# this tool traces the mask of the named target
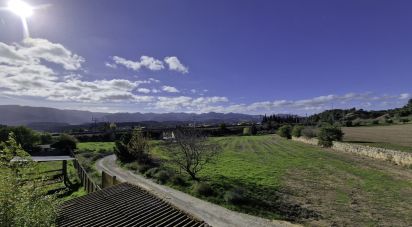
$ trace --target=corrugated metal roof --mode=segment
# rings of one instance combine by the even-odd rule
[[[208,226],[207,224],[192,217],[143,189],[128,183],[122,183],[92,193],[81,197],[70,200],[62,204],[59,211],[57,222],[58,226],[123,226]]]

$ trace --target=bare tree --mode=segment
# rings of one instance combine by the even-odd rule
[[[201,171],[206,164],[212,162],[221,151],[220,146],[208,140],[207,141],[207,137],[197,130],[192,128],[178,128],[174,133],[175,138],[173,141],[169,141],[166,147],[170,154],[171,161],[175,163],[183,170],[194,180],[199,181],[199,179],[197,176],[198,172]]]

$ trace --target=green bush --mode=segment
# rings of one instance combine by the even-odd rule
[[[251,135],[256,135],[258,130],[257,129],[256,125],[254,124],[252,124],[251,128],[250,126],[250,131]]]
[[[200,183],[195,184],[194,189],[195,193],[197,193],[199,195],[205,196],[209,196],[213,195],[214,192],[212,188],[209,184],[202,182],[198,182]]]
[[[138,167],[138,171],[143,174],[147,172],[151,167],[152,169],[152,166],[144,164],[140,164]]]
[[[315,129],[312,127],[306,127],[301,131],[301,135],[306,138],[313,138],[317,136],[316,133]]]
[[[404,118],[399,120],[401,121],[399,122],[406,123],[410,121],[411,120]]]
[[[156,168],[151,168],[146,171],[145,176],[149,178],[153,178],[155,175],[159,170],[159,168],[155,167]]]
[[[318,135],[318,145],[322,146],[323,147],[330,147],[333,145],[333,141],[341,141],[343,137],[344,134],[340,128],[338,127],[333,126],[329,125],[325,125],[321,127],[319,132]]]
[[[372,120],[372,124],[375,125],[379,124],[379,120]]]
[[[292,134],[291,132],[292,136],[297,137],[301,137],[302,135],[302,131],[304,128],[304,126],[300,125],[296,125],[293,127]]]
[[[385,119],[385,123],[392,124],[393,122],[393,120],[391,119]]]
[[[139,166],[137,162],[132,162],[125,164],[124,167],[131,170],[136,171],[139,169]]]
[[[226,192],[224,196],[225,201],[230,204],[237,205],[245,204],[247,200],[245,194],[244,190],[241,188],[236,188]]]
[[[186,180],[181,176],[176,174],[172,176],[171,181],[174,185],[184,186],[188,185],[187,184]]]
[[[70,135],[66,134],[61,134],[57,140],[58,141],[51,146],[54,148],[65,150],[75,150],[77,147],[77,142],[78,142],[76,138]]]
[[[285,138],[290,139],[291,139],[291,126],[289,125],[285,125],[281,127],[278,130],[278,135]]]
[[[345,121],[344,120],[343,125],[347,127],[352,127],[353,126],[353,122],[349,120]]]
[[[161,170],[159,171],[155,174],[155,178],[162,184],[166,183],[170,178],[171,174],[167,171],[165,170]]]
[[[243,135],[247,136],[251,135],[251,131],[250,127],[246,127],[244,128],[243,129]]]

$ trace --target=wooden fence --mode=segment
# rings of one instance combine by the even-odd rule
[[[96,191],[101,190],[101,187],[94,182],[93,181],[86,171],[77,160],[76,158],[73,162],[74,166],[77,171],[79,177],[83,186],[87,193],[95,192]]]
[[[102,172],[102,188],[104,188],[115,185],[121,183],[116,177],[117,176],[112,176],[109,174],[103,171]]]

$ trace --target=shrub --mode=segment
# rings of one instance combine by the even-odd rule
[[[255,124],[251,124],[253,125],[250,127],[250,132],[252,135],[256,135],[258,130],[257,129],[256,125]]]
[[[155,175],[155,178],[162,184],[166,183],[170,178],[170,174],[171,175],[168,171],[164,170],[162,170],[158,171]]]
[[[136,171],[139,169],[139,166],[137,162],[132,162],[125,164],[124,167],[131,170]]]
[[[314,128],[310,127],[306,127],[301,131],[301,135],[307,138],[312,138],[316,137],[316,132]]]
[[[401,121],[399,122],[406,123],[410,121],[411,120],[404,118],[399,120]]]
[[[244,190],[241,188],[235,188],[231,190],[226,192],[224,196],[225,201],[230,204],[236,205],[240,205],[246,203],[247,199],[246,199]]]
[[[77,147],[77,139],[70,135],[66,134],[61,134],[57,141],[57,142],[52,145],[53,149],[54,148],[65,150],[75,150]]]
[[[379,120],[372,120],[372,124],[375,125],[379,124]]]
[[[251,136],[251,131],[250,127],[247,127],[243,128],[243,135],[249,136],[250,134]]]
[[[344,120],[343,125],[347,127],[352,127],[353,126],[353,122],[349,120],[345,121]]]
[[[194,188],[195,193],[196,193],[203,196],[209,196],[213,195],[214,192],[212,188],[209,184],[202,182],[198,183],[197,183]]]
[[[138,171],[143,174],[148,171],[151,167],[150,165],[142,164],[138,166]]]
[[[285,125],[281,127],[278,130],[278,135],[285,138],[290,139],[291,139],[291,126],[287,125]]]
[[[340,128],[334,126],[328,125],[326,125],[321,127],[318,136],[318,144],[321,146],[326,147],[330,147],[333,145],[333,141],[341,141],[343,136],[343,133]]]
[[[155,175],[159,170],[159,168],[155,167],[156,168],[151,168],[146,171],[145,176],[149,178],[153,178]]]
[[[179,175],[174,175],[173,177],[172,175],[171,181],[173,184],[181,186],[186,186],[187,184],[186,180],[181,176]]]
[[[352,126],[357,127],[357,126],[361,126],[361,122],[359,121],[353,121]]]
[[[391,119],[385,119],[385,123],[392,124],[393,122],[393,120]]]
[[[296,125],[293,127],[292,134],[291,132],[292,136],[297,137],[301,137],[302,133],[302,131],[304,128],[304,126],[300,125]]]
[[[131,133],[123,135],[119,141],[118,139],[115,143],[114,153],[121,162],[128,162],[136,160],[140,163],[150,163],[151,159],[149,153],[149,146],[147,138],[143,136],[143,134],[139,131],[136,130]]]

